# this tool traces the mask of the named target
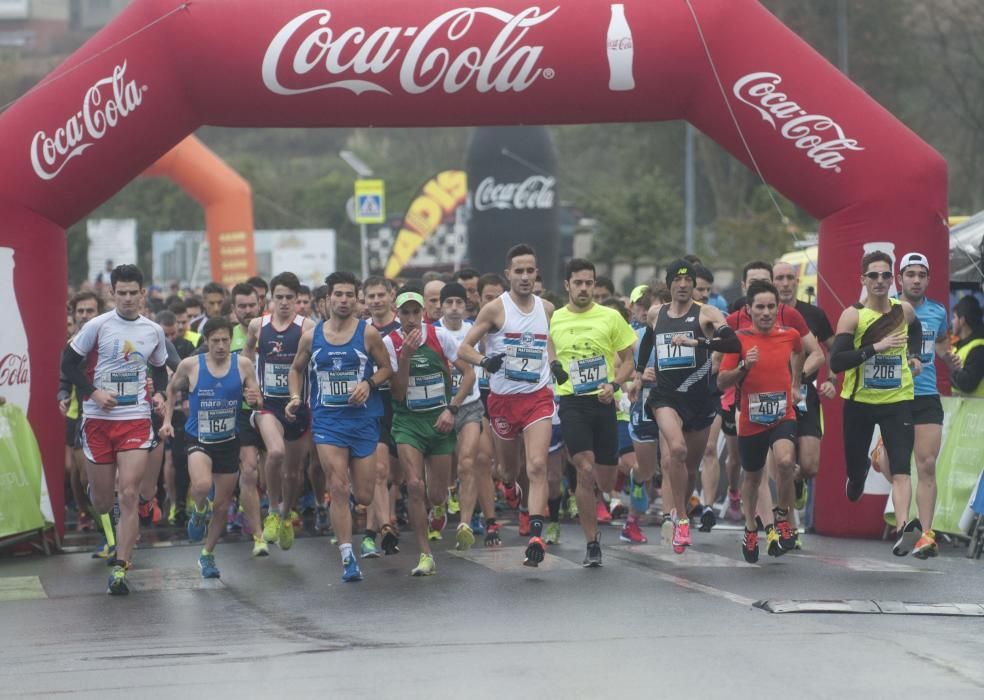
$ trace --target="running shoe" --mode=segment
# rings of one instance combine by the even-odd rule
[[[271,512],[266,517],[264,521],[262,534],[265,541],[269,543],[274,543],[279,540],[281,527],[281,516],[276,512]]]
[[[528,511],[520,510],[518,513],[518,523],[519,535],[522,537],[526,537],[530,535],[531,528],[530,523],[530,515]]]
[[[191,512],[191,516],[188,521],[187,526],[187,533],[189,541],[193,543],[201,542],[205,535],[207,530],[207,511],[200,511],[199,511],[196,505]]]
[[[328,511],[324,506],[318,506],[316,512],[316,517],[315,528],[317,532],[324,533],[328,532],[330,529],[330,521]]]
[[[780,541],[780,535],[776,528],[773,524],[769,524],[766,528],[766,537],[768,545],[767,552],[770,556],[777,557],[782,556],[785,552],[782,547]]]
[[[377,546],[374,538],[367,535],[362,538],[360,546],[360,556],[364,559],[380,558],[381,552]]]
[[[637,520],[629,520],[622,529],[620,535],[620,541],[633,544],[646,544],[648,540],[641,530]]]
[[[583,561],[583,568],[597,568],[602,566],[602,553],[600,543],[596,540],[587,543],[585,559]]]
[[[141,527],[148,527],[152,525],[153,521],[154,508],[156,504],[156,497],[148,501],[141,501],[138,506],[138,515]]]
[[[107,594],[118,596],[126,595],[130,592],[126,576],[129,565],[124,563],[116,563],[113,567],[108,580]]]
[[[627,509],[621,501],[613,497],[608,505],[609,514],[613,520],[621,520],[627,513]]]
[[[215,558],[213,553],[208,553],[203,550],[198,561],[198,565],[203,579],[216,579],[220,578],[220,572],[215,563]]]
[[[167,521],[170,526],[175,526],[177,523],[177,508],[175,504],[171,503],[168,510],[168,514]]]
[[[411,576],[430,576],[436,574],[436,565],[433,556],[429,554],[421,553],[419,557],[418,564],[411,572]]]
[[[689,503],[688,517],[689,519],[698,520],[703,512],[704,506],[696,495],[692,495],[689,500],[688,505]]]
[[[509,509],[516,510],[520,508],[522,501],[522,489],[518,483],[514,483],[511,488],[508,488],[503,485],[503,497],[506,505]]]
[[[713,527],[717,524],[717,518],[712,507],[706,505],[700,517],[700,521],[699,532],[711,532]]]
[[[559,522],[547,522],[544,540],[546,544],[551,545],[558,544],[560,538],[561,530]]]
[[[385,524],[381,529],[382,538],[381,545],[385,555],[393,555],[399,553],[399,535],[393,526],[389,524]]]
[[[498,523],[493,523],[487,526],[484,543],[484,547],[500,547],[502,544],[500,534],[500,527]]]
[[[482,514],[475,512],[471,519],[470,526],[472,530],[475,535],[485,535],[485,529],[482,520]]]
[[[629,485],[630,505],[637,514],[643,514],[647,511],[649,504],[649,499],[647,490],[644,484],[636,483],[634,477],[634,470],[630,470],[629,477]]]
[[[895,556],[901,557],[906,556],[912,552],[914,546],[923,535],[921,523],[918,518],[908,521],[899,531],[899,537],[892,551]]]
[[[525,552],[524,566],[533,567],[538,567],[545,557],[546,545],[540,537],[531,537]]]
[[[571,494],[567,500],[567,505],[566,509],[568,516],[571,520],[577,519],[579,514],[576,498],[575,494]]]
[[[802,479],[797,479],[794,481],[795,493],[794,509],[801,510],[806,508],[809,494],[808,485],[806,481]]]
[[[456,550],[463,551],[470,549],[473,545],[475,541],[475,535],[468,523],[459,523],[456,530]]]
[[[937,556],[939,552],[938,545],[936,541],[934,530],[927,530],[922,535],[913,548],[912,554],[915,558],[923,560]]]
[[[674,533],[675,527],[674,529],[673,518],[668,514],[662,514],[662,519],[660,528],[661,540],[665,543],[671,543]]]
[[[241,524],[238,519],[238,506],[234,499],[229,505],[227,511],[226,532],[231,533],[236,532],[241,530]]]
[[[91,558],[96,559],[102,559],[110,561],[114,559],[116,551],[116,547],[108,544],[108,542],[104,536],[102,542],[97,549],[92,552]]]
[[[729,490],[727,497],[727,507],[724,515],[725,519],[733,521],[742,521],[744,517],[741,506],[741,498],[739,493]]]
[[[301,513],[308,513],[314,511],[316,507],[316,499],[313,491],[308,491],[303,494],[298,504],[298,508]]]
[[[798,551],[803,549],[800,535],[802,535],[798,529],[795,529],[795,539],[794,550]]]
[[[450,487],[447,503],[447,512],[450,514],[456,514],[460,512],[460,503],[457,491]]]
[[[686,519],[680,519],[675,523],[673,531],[672,544],[674,552],[681,555],[685,550],[685,548],[692,545],[692,540],[689,528],[689,521]]]
[[[436,530],[432,528],[428,527],[428,541],[440,541],[444,539],[440,531]]]
[[[281,521],[279,532],[279,545],[282,550],[289,550],[293,545],[295,537],[293,518],[296,517],[296,513],[292,512]]]
[[[795,548],[797,533],[788,520],[777,518],[775,522],[775,528],[779,535],[779,542],[782,549],[783,553],[791,551]]]
[[[265,557],[270,555],[269,547],[266,541],[262,536],[255,537],[252,552],[252,556],[257,557]]]
[[[431,511],[429,517],[429,526],[431,530],[439,533],[443,531],[447,523],[447,514],[444,505],[436,505],[431,508]],[[441,539],[439,536],[433,539]]]
[[[846,482],[845,491],[847,499],[852,502],[856,502],[860,500],[864,492],[864,480],[857,482],[852,482],[849,478]]]
[[[596,512],[597,522],[600,524],[607,524],[612,522],[612,516],[603,500],[598,500],[596,504]]]
[[[343,560],[343,569],[342,578],[343,582],[353,582],[363,580],[363,575],[353,554]]]
[[[758,536],[757,531],[748,531],[746,528],[741,543],[741,549],[744,560],[748,563],[756,563],[759,557]]]

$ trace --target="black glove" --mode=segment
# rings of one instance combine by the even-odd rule
[[[567,382],[569,378],[569,374],[565,370],[563,365],[559,360],[555,360],[550,363],[551,373],[558,384],[563,384]]]
[[[505,352],[491,356],[487,356],[482,359],[480,365],[490,375],[498,372],[502,366],[506,356]]]

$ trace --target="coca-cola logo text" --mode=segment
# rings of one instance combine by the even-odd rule
[[[768,72],[756,72],[744,76],[734,84],[733,93],[739,100],[759,112],[763,119],[799,149],[805,151],[807,156],[822,169],[841,173],[841,165],[845,160],[845,151],[864,151],[855,139],[847,138],[841,126],[830,117],[810,113],[776,88],[783,81],[780,75]],[[783,122],[780,127],[776,120]]]
[[[15,386],[30,383],[29,368],[28,354],[20,354],[8,353],[0,358],[0,388],[7,386]]]
[[[392,94],[388,88],[368,78],[382,74],[395,65],[399,65],[399,85],[407,94],[421,94],[438,87],[451,95],[469,86],[481,93],[525,90],[540,78],[554,78],[553,69],[537,66],[544,47],[522,43],[532,28],[548,20],[559,8],[544,12],[538,7],[531,7],[514,14],[495,8],[479,7],[450,9],[422,28],[384,26],[371,31],[359,26],[333,29],[329,24],[333,13],[323,9],[309,11],[291,20],[276,35],[267,49],[262,64],[262,76],[265,86],[275,94],[294,95],[335,88],[348,90],[357,95],[368,92]],[[470,31],[484,15],[503,24],[489,46],[464,45]],[[329,81],[303,85],[281,83],[281,75],[299,78],[313,72],[318,67],[329,75]],[[458,45],[459,51],[436,44],[442,42]],[[413,39],[405,49],[400,47],[401,39]],[[297,47],[288,52],[288,44]]]
[[[57,128],[51,136],[43,130],[36,132],[31,145],[31,162],[36,175],[43,180],[51,180],[58,176],[68,163],[74,158],[81,155],[141,105],[146,86],[139,88],[135,81],[125,81],[125,74],[127,66],[126,62],[115,67],[111,75],[100,80],[87,90],[80,110],[68,118],[64,126]]]
[[[488,177],[481,181],[474,194],[474,208],[479,211],[516,209],[521,210],[549,209],[554,206],[556,178],[541,176],[532,176],[520,183],[497,183],[493,177]]]

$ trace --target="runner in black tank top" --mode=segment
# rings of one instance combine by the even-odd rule
[[[640,344],[640,357],[647,357],[654,347],[656,352],[657,385],[651,394],[646,409],[656,421],[659,429],[661,453],[666,461],[663,488],[664,508],[673,519],[673,546],[676,553],[681,554],[691,542],[686,504],[696,485],[698,470],[706,445],[708,432],[716,414],[716,397],[710,382],[712,351],[735,352],[740,350],[740,342],[726,323],[720,311],[713,307],[692,302],[692,293],[696,278],[695,267],[685,260],[678,260],[669,267],[665,278],[671,294],[671,301],[650,311],[650,327]],[[637,380],[645,368],[638,368]]]

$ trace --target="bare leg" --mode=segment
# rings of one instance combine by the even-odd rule
[[[240,450],[240,473],[239,477],[240,489],[240,502],[246,515],[247,521],[254,537],[261,536],[262,529],[260,502],[258,488],[259,464],[259,454],[257,448],[252,446],[242,446]]]
[[[478,472],[477,456],[479,441],[481,436],[480,423],[472,422],[463,426],[457,437],[458,473],[460,488],[459,496],[461,505],[460,518],[461,523],[470,523],[477,502],[480,476]]]
[[[117,462],[119,489],[120,518],[117,529],[117,558],[124,561],[130,561],[139,533],[138,500],[140,487],[147,465],[147,455],[145,450],[130,450],[117,453]]]
[[[937,497],[936,464],[941,445],[942,426],[935,424],[923,424],[915,426],[915,444],[914,453],[917,467],[918,479],[916,494],[916,502],[919,519],[924,531],[932,529],[933,519]]]
[[[526,456],[526,469],[529,480],[529,507],[531,514],[542,515],[546,513],[549,490],[547,480],[547,459],[552,432],[552,426],[550,420],[541,420],[526,427],[524,434],[524,441]]]
[[[406,444],[398,444],[398,452],[401,464],[404,468],[409,500],[408,507],[410,524],[414,532],[415,538],[419,551],[424,554],[431,554],[428,536],[428,522],[426,502],[426,488],[424,478],[424,456],[413,446]]]

